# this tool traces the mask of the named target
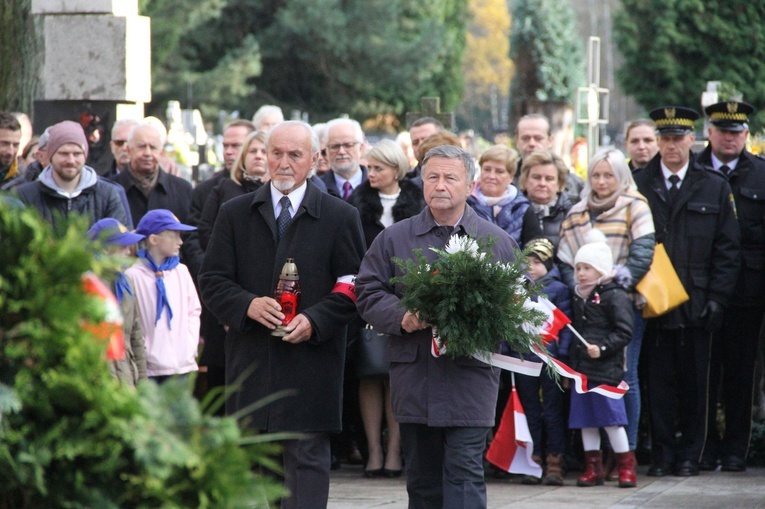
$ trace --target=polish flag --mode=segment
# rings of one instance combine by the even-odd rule
[[[491,463],[501,469],[510,473],[530,475],[538,478],[542,478],[542,467],[532,460],[533,450],[533,441],[528,426],[525,414],[516,390],[513,375],[513,382],[512,391],[505,408],[496,434],[489,447],[486,458]]]
[[[548,316],[548,320],[546,321],[541,335],[544,342],[547,343],[554,340],[558,340],[560,331],[567,325],[571,323],[571,320],[554,304],[546,298],[540,295],[537,302],[543,306]]]
[[[117,300],[109,288],[91,271],[83,275],[81,279],[84,292],[93,297],[103,313],[103,321],[96,323],[87,321],[82,324],[82,328],[90,333],[99,340],[103,342],[108,341],[106,355],[109,361],[125,359],[125,348],[123,332],[123,317]]]

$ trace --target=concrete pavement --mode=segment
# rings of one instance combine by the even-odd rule
[[[638,469],[638,487],[631,489],[619,489],[614,482],[601,487],[581,488],[575,486],[579,471],[567,474],[564,487],[528,486],[520,484],[517,479],[487,479],[489,509],[597,509],[604,508],[623,509],[640,508],[663,509],[716,509],[723,508],[748,509],[765,508],[765,468],[750,468],[744,473],[702,472],[698,477],[682,478],[670,476],[658,479],[645,476],[646,466]],[[361,466],[344,466],[339,470],[332,472],[329,502],[329,509],[407,509],[407,500],[404,479],[363,479]]]

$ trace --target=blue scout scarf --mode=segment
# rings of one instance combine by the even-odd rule
[[[115,294],[120,304],[122,303],[125,292],[133,297],[133,294],[129,283],[125,275],[121,272],[117,272],[115,280],[114,279]]]
[[[167,309],[168,328],[170,328],[170,324],[173,314],[168,300],[164,283],[164,271],[168,271],[174,269],[180,262],[179,256],[173,256],[166,258],[162,265],[158,267],[156,263],[146,249],[140,249],[137,253],[138,257],[144,259],[147,264],[154,272],[156,277],[157,295],[157,312],[155,320],[155,326],[161,316],[163,308]]]

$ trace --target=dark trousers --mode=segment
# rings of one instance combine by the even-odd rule
[[[313,433],[300,440],[289,440],[282,443],[282,457],[285,479],[285,486],[290,492],[289,498],[282,500],[280,508],[285,509],[314,509],[326,508],[328,503],[330,476],[330,446],[329,433]]]
[[[648,350],[649,362],[649,378],[648,383],[650,407],[652,440],[652,461],[654,465],[668,467],[676,462],[688,460],[699,461],[703,449],[706,432],[706,411],[711,334],[700,328],[661,330],[649,327],[644,338],[643,348]],[[677,430],[681,433],[680,439],[676,439]]]
[[[623,398],[628,420],[628,424],[626,428],[630,450],[634,451],[637,447],[638,433],[641,411],[641,400],[640,383],[638,374],[639,370],[639,362],[644,331],[645,331],[646,322],[642,315],[642,310],[635,308],[632,337],[626,351],[627,360],[624,381],[629,385],[629,389],[625,394]]]
[[[182,380],[186,380],[190,375],[190,373],[183,373],[185,374],[163,375],[149,376],[148,379],[153,381],[159,385],[160,385],[172,379]]]
[[[358,397],[343,397],[342,412],[342,432],[331,434],[331,448],[337,468],[343,463],[356,464],[353,457],[356,450],[362,449],[362,453],[366,457],[366,441]],[[343,374],[343,395],[359,395],[359,379],[357,375],[357,353],[359,346],[359,331],[366,323],[356,314],[347,327],[347,334],[345,368]]]
[[[207,367],[206,375],[198,380],[198,397],[201,401],[213,389],[225,386],[225,353],[224,349],[226,332],[223,326],[207,307],[203,305],[200,320],[200,334],[203,339],[203,346],[198,365]],[[215,409],[213,415],[220,416],[225,415],[225,401]]]
[[[225,366],[209,365],[207,366],[205,395],[210,391],[219,387],[221,388],[225,387]],[[220,417],[225,416],[225,401],[221,398],[225,397],[221,393],[220,397],[220,403],[211,414]]]
[[[484,453],[489,427],[431,427],[421,424],[400,424],[402,444],[404,454],[409,502],[409,509],[481,509],[487,506],[483,464]]]
[[[516,387],[527,421],[534,444],[533,454],[542,457],[547,454],[563,454],[565,447],[565,435],[566,423],[563,411],[563,404],[564,392],[550,375],[547,369],[543,369],[538,377],[515,374]],[[540,389],[542,398],[540,402]]]
[[[710,458],[723,457],[733,455],[746,460],[751,431],[752,412],[755,376],[755,365],[757,356],[764,309],[756,308],[730,307],[726,312],[722,329],[712,337],[710,374],[709,379],[708,430],[705,452]],[[718,401],[723,405],[725,417],[725,432],[721,439],[717,424],[717,405]]]

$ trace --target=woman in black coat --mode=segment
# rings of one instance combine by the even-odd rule
[[[420,213],[425,205],[421,188],[404,178],[409,168],[407,157],[399,146],[391,140],[382,140],[367,153],[368,167],[368,179],[355,189],[349,200],[359,211],[367,247],[371,245],[377,235],[387,226]],[[368,445],[368,459],[364,474],[367,477],[398,477],[402,471],[399,427],[392,412],[388,372],[376,377],[359,376],[359,402]],[[383,459],[383,449],[381,441],[381,426],[384,413],[386,418],[388,429],[387,455]]]
[[[250,133],[244,140],[241,151],[232,166],[230,178],[220,178],[218,183],[211,191],[202,209],[198,226],[199,243],[203,253],[207,249],[220,208],[227,201],[258,189],[269,176],[266,163],[265,141],[266,133],[262,131]],[[208,380],[212,386],[223,384],[225,360],[224,345],[226,334],[222,324],[210,312],[204,303],[201,318],[201,335],[204,339],[204,347],[201,354],[200,363],[208,367]]]
[[[242,149],[232,167],[230,179],[226,178],[220,179],[220,183],[212,190],[204,206],[200,219],[198,229],[200,244],[204,252],[207,248],[217,216],[221,205],[231,199],[256,190],[269,180],[269,175],[267,166],[265,145],[266,135],[265,131],[257,131],[248,135],[243,142]]]

